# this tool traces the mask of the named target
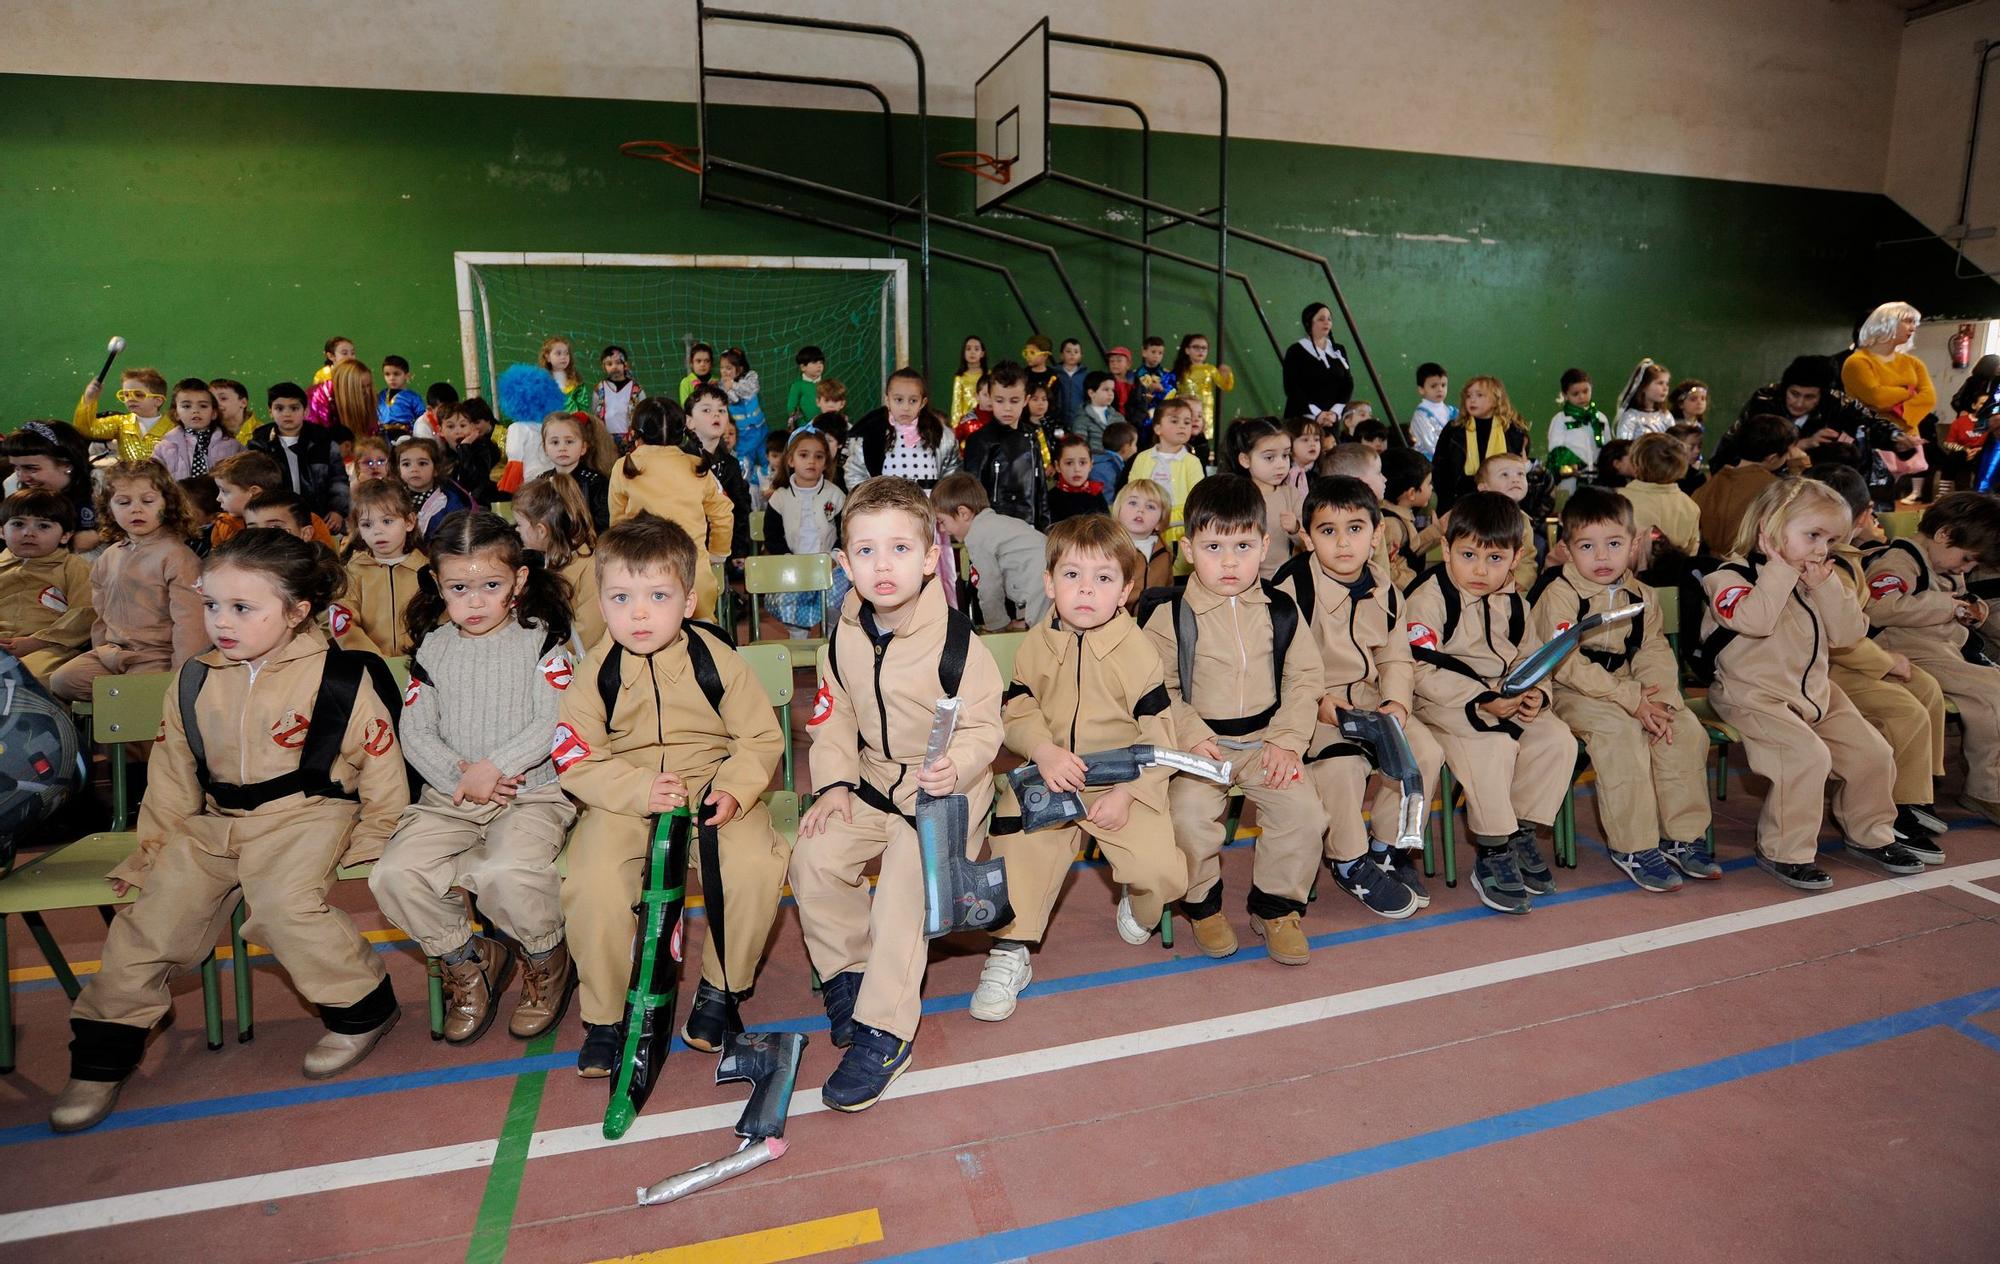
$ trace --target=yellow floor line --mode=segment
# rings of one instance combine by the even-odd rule
[[[881,1242],[883,1235],[878,1209],[870,1209],[709,1241],[604,1260],[597,1264],[777,1264],[831,1251]]]

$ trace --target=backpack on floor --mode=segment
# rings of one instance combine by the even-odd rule
[[[0,650],[0,875],[12,869],[18,843],[32,840],[34,828],[52,815],[83,782],[77,735],[68,713],[13,656]]]

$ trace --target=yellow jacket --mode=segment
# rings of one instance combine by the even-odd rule
[[[1907,353],[1897,353],[1885,359],[1863,349],[1858,349],[1843,362],[1842,385],[1845,392],[1878,413],[1895,417],[1904,430],[1914,434],[1920,422],[1937,407],[1937,394],[1924,363],[1917,357]]]
[[[418,591],[419,576],[427,563],[423,553],[413,551],[392,565],[382,563],[363,548],[347,561],[349,585],[341,600],[329,607],[329,622],[338,644],[344,649],[367,650],[388,657],[408,656],[413,644],[406,620],[407,604]]]
[[[80,397],[73,415],[72,424],[86,439],[114,443],[120,460],[144,460],[150,457],[157,442],[176,427],[171,415],[163,413],[149,429],[142,424],[144,420],[132,413],[98,415],[96,407],[97,401],[86,394]]]
[[[603,640],[607,630],[600,604],[596,561],[592,550],[583,549],[556,572],[570,584],[572,599],[572,631],[575,642],[586,650]]]
[[[955,426],[977,408],[977,384],[981,371],[969,370],[952,378],[951,411],[946,421],[948,429]]]
[[[608,496],[610,520],[614,525],[647,510],[681,526],[712,561],[729,555],[734,535],[733,505],[714,474],[696,474],[699,458],[677,448],[647,444],[636,449],[614,466]],[[711,566],[698,565],[696,578],[697,616],[706,619],[714,612],[717,590]],[[636,477],[626,476],[627,463],[639,470]]]
[[[1218,391],[1230,391],[1234,389],[1236,381],[1233,371],[1225,365],[1204,363],[1191,365],[1187,371],[1179,376],[1175,396],[1182,398],[1198,398],[1203,406],[1203,425],[1210,435],[1218,435],[1222,432],[1221,420],[1217,412]]]

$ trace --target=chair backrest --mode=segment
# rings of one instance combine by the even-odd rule
[[[153,741],[160,735],[167,696],[175,676],[171,671],[100,676],[93,681],[92,728],[94,741],[102,746]]]
[[[793,701],[794,693],[793,671],[789,649],[783,642],[750,644],[737,650],[763,686],[773,707],[782,707]]]
[[[1677,587],[1665,585],[1653,589],[1661,611],[1663,635],[1671,649],[1678,657],[1680,621],[1680,593]]]
[[[409,660],[406,656],[386,657],[385,662],[396,683],[399,687],[406,687],[409,680]]]
[[[1003,684],[1011,682],[1015,656],[1026,634],[1022,632],[982,633],[980,640],[992,654],[998,666]]]
[[[745,590],[753,594],[820,592],[832,587],[832,559],[828,553],[748,557],[744,561]]]
[[[766,510],[752,510],[749,515],[750,540],[754,543],[761,546],[766,540]]]
[[[515,510],[511,501],[497,501],[490,507],[497,515],[510,522],[515,521]]]
[[[1921,510],[1904,510],[1878,514],[1878,520],[1884,528],[1887,539],[1894,540],[1914,537],[1917,533],[1918,525],[1922,516]]]

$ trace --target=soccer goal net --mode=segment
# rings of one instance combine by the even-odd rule
[[[781,426],[788,392],[797,375],[795,354],[802,345],[818,345],[827,355],[826,375],[846,384],[850,404],[873,405],[889,373],[909,360],[906,262],[896,259],[830,257],[500,253],[455,254],[464,371],[470,392],[490,395],[500,373],[513,364],[535,364],[545,339],[559,335],[571,341],[581,379],[593,385],[601,375],[599,355],[608,344],[628,351],[633,375],[651,395],[672,395],[686,371],[687,349],[698,341],[716,350],[740,346],[760,378],[760,396],[766,415]]]

